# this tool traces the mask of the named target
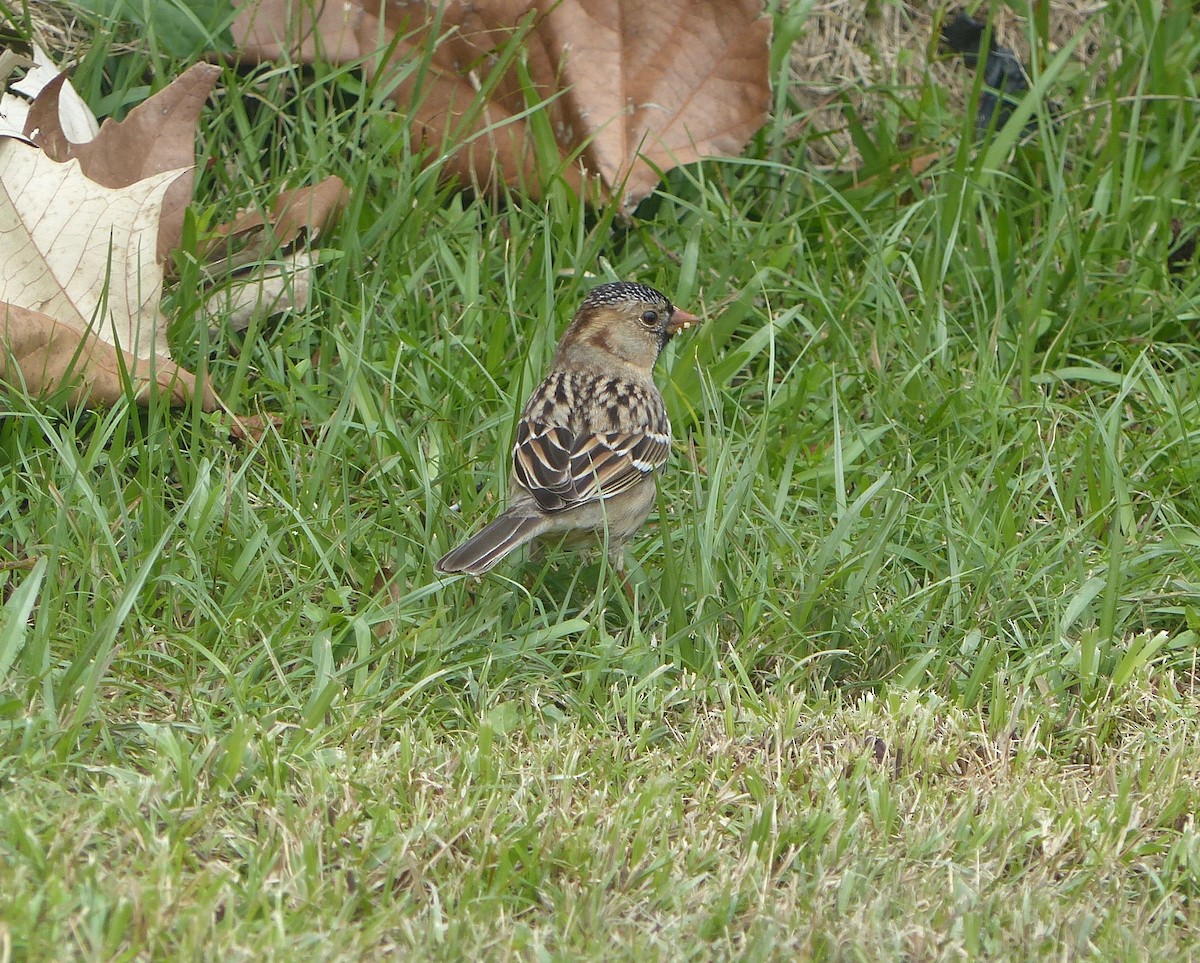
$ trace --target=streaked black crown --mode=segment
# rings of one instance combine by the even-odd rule
[[[584,308],[630,302],[657,305],[665,303],[668,307],[668,315],[674,311],[674,307],[666,296],[650,286],[633,282],[613,282],[600,285],[590,290],[583,303]]]

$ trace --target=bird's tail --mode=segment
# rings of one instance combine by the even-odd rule
[[[473,536],[441,558],[435,565],[437,571],[448,574],[461,572],[476,576],[484,574],[508,554],[538,535],[545,526],[544,520],[536,516],[505,512]]]

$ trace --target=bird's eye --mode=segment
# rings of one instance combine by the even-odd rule
[[[659,315],[657,311],[653,310],[647,310],[641,314],[641,320],[645,325],[650,326],[655,325],[659,319]]]

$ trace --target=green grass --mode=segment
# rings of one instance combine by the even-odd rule
[[[200,123],[198,199],[188,238],[290,187],[339,174],[353,198],[326,251],[311,310],[210,342],[193,264],[184,263],[169,302],[177,358],[206,368],[217,390],[238,409],[282,412],[283,425],[252,444],[233,443],[214,416],[158,406],[71,413],[8,389],[0,414],[0,959],[234,958],[829,959],[1180,959],[1200,955],[1197,646],[1200,623],[1200,348],[1200,280],[1165,270],[1173,217],[1195,228],[1200,164],[1199,43],[1188,12],[1125,2],[1105,8],[1107,74],[1089,91],[1083,68],[1047,60],[1046,82],[1064,117],[1024,146],[975,147],[973,118],[949,112],[938,89],[880,91],[881,118],[856,130],[876,177],[868,183],[808,171],[788,90],[745,157],[673,172],[631,226],[584,208],[559,184],[496,204],[455,193],[413,155],[407,128],[349,68],[228,70]],[[632,604],[599,561],[509,561],[480,583],[438,581],[432,561],[496,509],[517,407],[542,374],[568,315],[597,277],[645,280],[708,320],[665,354],[659,372],[678,440],[653,523],[631,547]],[[103,24],[73,80],[93,106],[122,110],[184,66],[159,46],[117,57]],[[917,181],[903,165],[934,145],[942,158]]]

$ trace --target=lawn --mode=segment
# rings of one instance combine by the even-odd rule
[[[219,959],[1182,959],[1200,956],[1200,709],[1200,505],[1200,287],[1195,262],[1172,252],[1200,222],[1200,41],[1189,7],[1118,1],[1101,9],[1100,71],[1049,50],[1034,74],[1036,131],[1021,145],[1014,125],[984,141],[940,85],[870,90],[874,114],[846,118],[866,167],[856,176],[806,163],[806,121],[788,87],[787,38],[807,29],[807,5],[778,9],[773,116],[742,157],[675,169],[629,224],[548,182],[543,199],[464,195],[419,163],[405,123],[348,67],[227,69],[201,120],[196,203],[185,237],[328,173],[346,180],[352,200],[325,251],[312,307],[246,332],[208,331],[193,264],[167,296],[176,357],[207,375],[234,408],[283,415],[260,439],[233,441],[221,417],[162,404],[73,411],[6,387],[0,414],[0,960]],[[652,521],[630,548],[630,597],[603,563],[562,553],[507,561],[481,581],[439,579],[432,563],[498,507],[517,408],[544,372],[561,329],[590,285],[615,277],[652,283],[706,322],[673,342],[657,369],[677,438]],[[127,109],[190,63],[141,33],[86,18],[74,84],[99,114]]]

